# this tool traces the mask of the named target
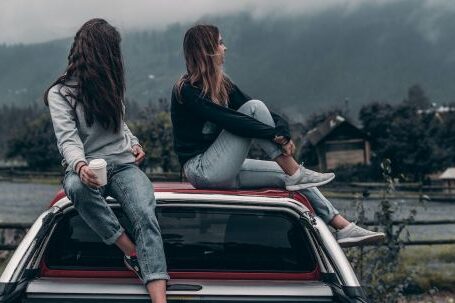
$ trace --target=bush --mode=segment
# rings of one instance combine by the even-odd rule
[[[43,113],[35,119],[28,122],[21,128],[19,129],[14,137],[8,141],[8,144],[6,156],[9,158],[21,158],[27,162],[30,169],[39,171],[40,170],[47,171],[60,168],[61,158],[57,148],[55,135],[50,117],[48,113]]]
[[[375,218],[377,225],[386,235],[385,244],[366,248],[362,247],[348,250],[348,255],[360,280],[372,302],[394,303],[404,296],[405,291],[409,286],[413,284],[412,275],[408,274],[404,275],[399,274],[404,271],[399,259],[400,253],[404,247],[403,244],[403,232],[407,236],[406,229],[407,225],[413,221],[416,214],[415,209],[411,211],[404,223],[397,226],[393,224],[395,209],[389,199],[395,191],[395,182],[392,177],[391,164],[390,160],[386,159],[381,165],[382,173],[386,188],[383,192],[380,208],[375,214]],[[361,225],[365,221],[363,200],[358,200],[359,219],[357,224]]]

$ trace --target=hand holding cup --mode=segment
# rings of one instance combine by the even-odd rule
[[[86,185],[92,188],[99,188],[101,185],[98,179],[97,180],[97,175],[90,169],[88,165],[85,165],[81,167],[79,174],[80,180]]]

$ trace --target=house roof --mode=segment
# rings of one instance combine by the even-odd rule
[[[336,115],[338,116],[333,116],[328,118],[323,122],[318,125],[314,128],[309,131],[308,132],[306,136],[313,145],[315,145],[335,129],[342,123],[346,121],[342,116]]]
[[[357,127],[353,125],[349,122],[343,117],[339,115],[335,115],[337,116],[332,116],[328,118],[323,122],[319,124],[314,128],[307,132],[305,137],[312,145],[316,145],[341,125],[346,123],[355,128],[358,129]]]
[[[447,168],[439,177],[439,179],[451,180],[454,179],[455,181],[455,167],[450,167],[452,168]]]
[[[419,114],[423,114],[440,113],[448,113],[455,112],[455,107],[444,106],[440,106],[438,107],[433,107],[428,109],[422,110],[417,110],[417,113]]]

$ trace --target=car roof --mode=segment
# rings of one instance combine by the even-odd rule
[[[303,203],[311,212],[313,209],[307,198],[302,194],[298,192],[291,192],[284,189],[276,188],[240,189],[242,190],[234,189],[197,189],[187,182],[153,182],[154,191],[158,193],[169,193],[192,194],[200,195],[203,194],[211,195],[244,196],[250,196],[274,198],[291,198]],[[50,204],[51,207],[57,202],[66,196],[63,189],[59,190]]]
[[[153,184],[156,192],[169,192],[178,193],[201,194],[213,194],[236,195],[247,195],[269,197],[289,197],[291,193],[283,189],[277,188],[270,188],[248,189],[197,189],[187,182],[158,182]]]

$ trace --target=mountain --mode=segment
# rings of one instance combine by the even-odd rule
[[[455,26],[455,19],[452,11],[429,6],[422,0],[399,0],[380,4],[367,2],[352,10],[339,7],[333,7],[317,14],[287,15],[280,14],[264,17],[254,17],[247,13],[218,17],[206,17],[203,21],[218,25],[228,48],[225,66],[226,72],[247,94],[264,100],[273,107],[295,116],[306,116],[312,112],[334,106],[344,107],[347,98],[351,112],[356,112],[361,105],[373,101],[398,102],[405,98],[408,87],[418,83],[423,87],[431,100],[442,104],[455,101],[455,85],[451,84],[455,76],[455,41],[452,37],[452,30]],[[172,85],[185,70],[181,46],[184,33],[188,25],[174,24],[161,31],[136,32],[123,34],[123,47],[127,73],[127,96],[140,103],[152,102],[162,97],[169,98]],[[0,104],[26,105],[40,100],[42,92],[64,69],[71,38],[46,43],[27,45],[0,46]]]

